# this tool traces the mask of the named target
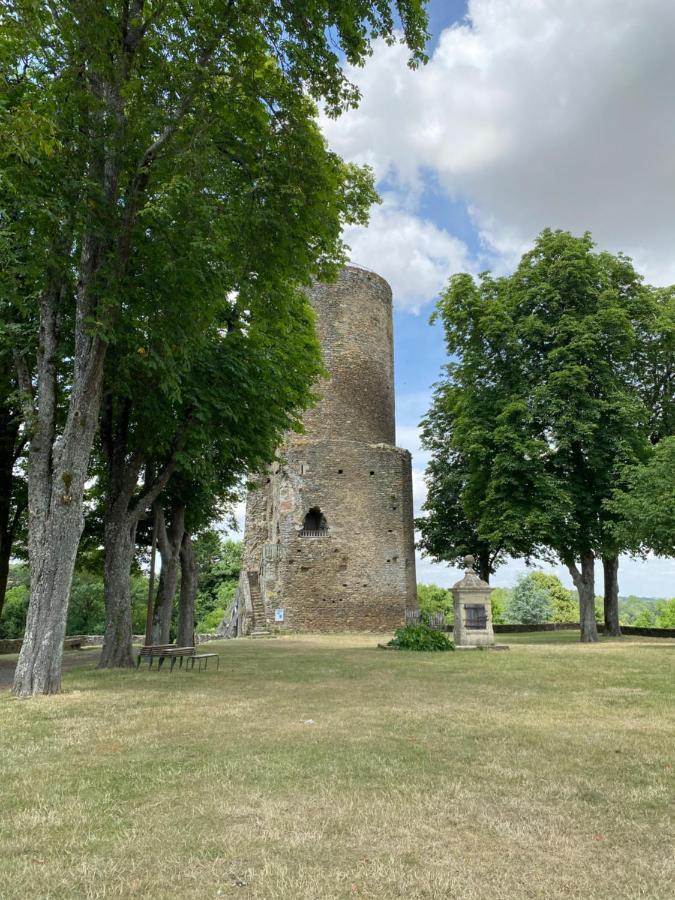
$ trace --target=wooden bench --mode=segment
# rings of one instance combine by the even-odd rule
[[[66,637],[64,640],[64,650],[72,649],[76,649],[81,650],[86,638],[82,636],[74,636],[72,637]]]
[[[183,664],[183,659],[186,659],[186,671],[190,666],[193,670],[196,659],[198,663],[198,671],[202,671],[202,659],[204,669],[206,669],[210,658],[215,657],[217,661],[216,668],[219,669],[219,655],[215,653],[209,653],[197,654],[194,646],[178,647],[171,645],[142,646],[138,652],[137,667],[139,669],[142,658],[149,658],[149,668],[152,668],[153,659],[158,658],[158,671],[160,670],[165,659],[170,659],[170,670],[172,672],[177,658],[179,662],[179,669]]]
[[[202,659],[204,662],[204,669],[206,669],[208,665],[208,659],[216,657],[216,672],[219,668],[219,655],[215,653],[205,653],[199,654],[195,653],[193,656],[188,658],[186,662],[186,668],[190,667],[190,668],[194,669],[195,661],[198,661],[198,671],[202,671]]]
[[[149,668],[152,668],[153,659],[158,658],[158,670],[160,670],[165,659],[171,659],[170,670],[172,672],[176,659],[180,660],[180,667],[182,667],[183,659],[188,658],[193,656],[195,652],[194,646],[178,647],[171,645],[156,645],[154,646],[144,646],[140,648],[137,661],[137,668],[139,668],[141,660],[144,656],[149,659]]]

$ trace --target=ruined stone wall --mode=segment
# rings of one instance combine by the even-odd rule
[[[288,447],[285,464],[272,476],[273,494],[279,498],[279,542],[284,551],[274,563],[274,574],[266,572],[265,587],[270,609],[284,608],[284,630],[391,630],[401,623],[406,605],[414,605],[415,579],[413,536],[409,504],[403,501],[410,479],[410,454],[390,445],[368,445],[344,441],[327,445],[311,442]],[[303,518],[312,507],[320,507],[329,530],[322,536],[303,536]]]
[[[314,285],[309,296],[317,314],[317,329],[329,375],[318,387],[322,400],[306,415],[304,435],[290,434],[279,452],[279,461],[260,479],[259,488],[248,497],[243,578],[248,570],[258,572],[268,623],[284,631],[392,630],[402,624],[405,608],[416,604],[411,467],[410,453],[394,446],[393,350],[390,289],[386,282],[374,273],[352,267],[345,269],[335,285]],[[308,511],[318,508],[326,519],[327,531],[320,535],[303,535],[303,524]],[[274,623],[274,609],[283,609],[284,623]]]

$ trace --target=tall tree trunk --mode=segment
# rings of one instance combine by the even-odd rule
[[[621,630],[619,621],[618,586],[618,573],[619,561],[618,556],[603,556],[604,586],[604,613],[605,633],[612,636],[621,637]]]
[[[113,511],[107,518],[105,525],[104,592],[106,622],[103,647],[98,668],[133,667],[130,572],[136,548],[135,541],[138,518],[130,515],[125,510],[121,512]]]
[[[79,323],[76,341],[76,362],[69,407],[63,434],[55,441],[57,336],[56,317],[56,298],[43,302],[41,311],[38,392],[28,462],[29,557],[31,588],[25,635],[14,677],[13,693],[18,696],[59,692],[61,684],[61,666],[68,605],[76,555],[84,525],[83,493],[99,413],[105,344],[85,333],[84,323]],[[23,396],[31,398],[31,384],[24,362],[18,357],[19,381]],[[27,421],[34,413],[30,408]]]
[[[177,638],[177,646],[191,646],[194,640],[195,610],[196,596],[198,584],[198,566],[190,534],[185,531],[180,548],[181,582],[179,605],[179,616]]]
[[[172,614],[177,585],[179,558],[184,533],[185,511],[185,506],[175,502],[171,507],[171,518],[168,528],[163,510],[159,513],[158,522],[158,544],[161,560],[161,574],[158,591],[157,609],[158,633],[158,643],[163,644],[169,643]]]
[[[478,556],[478,567],[480,579],[489,584],[490,576],[490,550],[480,550]]]
[[[580,608],[580,627],[581,631],[580,638],[581,642],[598,642],[598,635],[595,614],[594,555],[590,550],[581,555],[581,571],[574,561],[568,561],[567,566],[578,593]]]

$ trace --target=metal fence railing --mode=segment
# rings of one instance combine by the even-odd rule
[[[440,612],[427,615],[423,617],[419,609],[405,609],[405,621],[406,625],[415,625],[423,621],[427,623],[431,629],[438,631],[448,631],[452,629],[448,624],[444,613]]]

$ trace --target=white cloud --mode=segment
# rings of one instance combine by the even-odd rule
[[[468,252],[465,244],[431,222],[417,217],[399,206],[391,195],[386,195],[382,205],[373,209],[368,228],[354,227],[347,229],[344,236],[347,243],[352,249],[352,260],[376,271],[391,284],[395,304],[398,308],[416,311],[435,297],[454,272],[465,270],[469,267]]]
[[[405,49],[379,44],[367,66],[350,74],[364,92],[361,107],[338,120],[323,122],[330,143],[345,157],[373,164],[377,174],[406,191],[419,191],[425,169],[432,170],[448,196],[465,201],[486,244],[492,247],[500,265],[510,265],[544,226],[592,231],[600,245],[632,254],[650,280],[660,283],[675,281],[675,116],[671,113],[675,74],[675,4],[670,0],[596,0],[581,5],[577,0],[470,0],[467,23],[444,30],[429,65],[413,73],[406,66]],[[394,249],[382,255],[404,286],[405,306],[415,306],[415,272],[406,278],[407,265],[394,265],[400,246],[376,215],[372,224],[379,236],[372,245],[362,237],[358,255],[374,249],[378,264],[385,237]],[[423,294],[433,288],[434,275],[423,278]],[[463,260],[449,253],[452,267]]]

